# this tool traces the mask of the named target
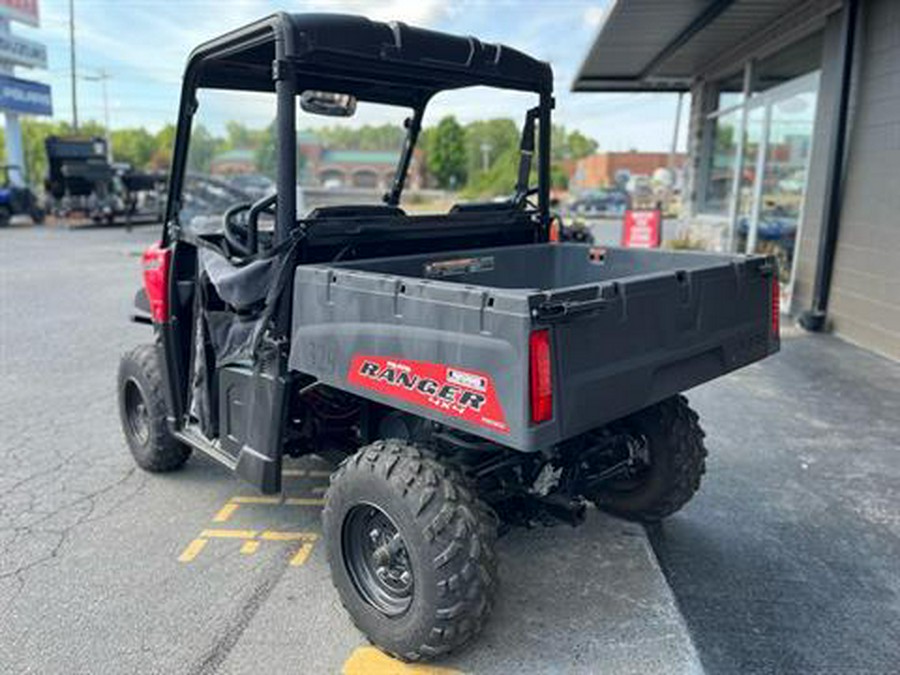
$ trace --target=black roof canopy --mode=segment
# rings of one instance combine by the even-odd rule
[[[363,17],[334,14],[297,14],[277,13],[198,46],[190,55],[186,73],[186,82],[196,87],[274,91],[273,62],[279,60],[294,71],[300,89],[318,89],[354,95],[361,100],[418,107],[438,91],[478,85],[547,93],[552,90],[552,73],[549,65],[506,46],[483,43],[473,37],[464,37],[393,23],[375,22]]]

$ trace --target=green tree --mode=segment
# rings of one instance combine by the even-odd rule
[[[263,132],[261,136],[259,146],[254,150],[255,159],[255,163],[261,173],[275,180],[277,173],[277,153],[275,124],[274,120]],[[306,158],[300,153],[298,153],[298,173],[303,167],[299,165]]]
[[[428,144],[426,148],[426,162],[428,170],[435,178],[439,186],[443,188],[458,188],[466,184],[466,155],[465,132],[453,115],[442,118],[435,131],[427,136]]]
[[[570,132],[562,125],[553,125],[552,134],[553,132],[551,154],[553,160],[558,161],[570,159],[580,159],[596,152],[598,145],[597,141],[588,137],[576,130]]]
[[[158,146],[156,138],[144,128],[127,128],[114,130],[111,135],[114,160],[118,162],[126,162],[137,168],[142,169],[146,167]]]
[[[213,136],[205,126],[199,124],[192,130],[187,160],[188,170],[203,173],[209,173],[212,157],[222,150],[227,141]]]
[[[506,118],[470,122],[465,128],[466,148],[466,169],[470,180],[475,179],[485,170],[485,160],[489,169],[503,156],[510,150],[514,150],[518,147],[520,140],[520,131],[513,120]]]
[[[154,135],[154,149],[149,162],[151,168],[155,170],[168,170],[171,166],[176,133],[176,126],[170,123],[166,125],[158,132]]]

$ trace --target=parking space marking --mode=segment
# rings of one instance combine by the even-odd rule
[[[300,547],[293,557],[290,562],[290,566],[301,566],[305,563],[312,551],[314,544],[311,542],[305,542]]]
[[[226,538],[249,539],[254,539],[258,533],[254,530],[240,530],[218,529],[208,529],[201,532],[200,537],[207,538]]]
[[[179,562],[187,563],[193,561],[206,545],[209,540],[202,538],[193,539],[178,558]]]
[[[243,543],[240,550],[241,554],[250,555],[254,553],[258,550],[260,542],[255,540],[248,540]]]
[[[281,496],[238,495],[231,498],[215,515],[212,520],[217,523],[228,522],[241,505],[263,505],[286,506],[302,506],[309,507],[324,506],[326,500],[321,497],[293,497],[285,498]],[[313,493],[324,493],[327,487],[312,487]]]
[[[228,502],[219,510],[213,518],[213,522],[224,522],[228,521],[235,511],[239,508],[238,504],[232,502]]]
[[[372,646],[365,646],[356,648],[345,663],[342,669],[342,675],[464,675],[461,671],[452,668],[422,664],[412,664],[404,663],[389,656]]]
[[[302,542],[290,560],[290,566],[300,566],[306,562],[319,535],[315,533],[286,531],[264,530],[260,532],[256,530],[206,529],[186,547],[177,560],[183,563],[191,563],[205,547],[210,539],[234,539],[243,540],[240,552],[245,555],[251,555],[257,552],[261,541],[282,542]]]

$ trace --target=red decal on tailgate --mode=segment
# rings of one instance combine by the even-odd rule
[[[357,354],[353,357],[347,377],[351,384],[432,409],[502,433],[508,433],[509,429],[491,378],[483,373],[427,362]]]

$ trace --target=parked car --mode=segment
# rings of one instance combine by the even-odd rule
[[[572,202],[570,209],[573,213],[584,216],[599,215],[620,215],[628,208],[629,197],[627,192],[617,189],[611,189],[595,192],[581,197]]]
[[[259,199],[267,196],[275,192],[275,183],[268,177],[262,174],[254,174],[237,174],[229,177],[228,182],[238,189],[246,193],[255,199]]]

